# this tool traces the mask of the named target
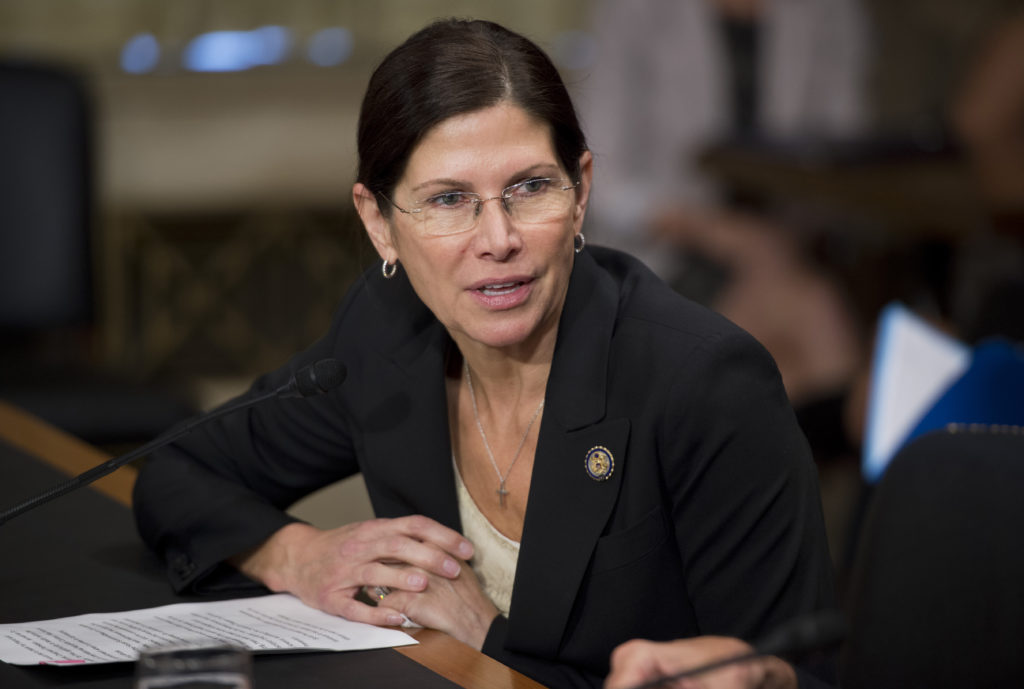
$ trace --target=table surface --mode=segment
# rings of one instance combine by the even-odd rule
[[[112,612],[197,599],[174,595],[157,560],[140,544],[128,507],[136,470],[129,465],[85,488],[61,497],[0,526],[0,547],[5,563],[0,569],[0,622],[20,622],[92,612]],[[286,686],[302,676],[304,689],[316,686],[337,686],[338,678],[344,677],[346,686],[453,688],[452,684],[473,689],[542,689],[540,684],[437,630],[408,630],[420,643],[414,646],[361,652],[290,654],[257,657],[255,667],[258,687]],[[0,400],[0,472],[4,477],[0,490],[3,509],[49,488],[67,476],[78,474],[108,459],[105,453]],[[123,664],[70,668],[29,668],[0,664],[0,687],[87,686],[94,689],[130,686],[131,665]]]

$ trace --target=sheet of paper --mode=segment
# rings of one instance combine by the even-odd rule
[[[886,307],[880,316],[879,333],[876,341],[862,463],[862,475],[870,484],[879,479],[889,462],[906,440],[908,435],[936,401],[968,368],[971,358],[971,348],[936,329],[902,305],[895,303]]]
[[[289,594],[274,595],[225,601],[179,604],[127,612],[90,614],[44,621],[0,625],[0,661],[19,665],[75,665],[135,661],[142,648],[155,644],[202,640],[235,643],[256,653],[304,650],[360,650],[416,644],[415,639],[400,631],[354,622],[313,609]]]

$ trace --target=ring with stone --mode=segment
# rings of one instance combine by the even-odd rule
[[[374,596],[379,600],[383,600],[386,596],[390,594],[392,590],[386,586],[374,586],[372,590]]]

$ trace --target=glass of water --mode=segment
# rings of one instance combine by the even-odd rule
[[[234,645],[205,643],[200,642],[156,646],[143,649],[136,664],[135,689],[252,689],[252,659],[248,650]]]

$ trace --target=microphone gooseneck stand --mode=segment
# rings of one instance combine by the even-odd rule
[[[825,610],[797,618],[778,627],[753,644],[754,649],[750,652],[728,657],[670,675],[664,676],[630,687],[630,689],[654,689],[672,682],[706,673],[727,666],[741,663],[765,656],[799,654],[830,648],[842,642],[847,633],[847,623],[844,616],[838,610]]]
[[[0,513],[0,525],[36,507],[89,484],[111,473],[122,466],[142,457],[176,440],[201,425],[235,411],[256,405],[275,397],[290,398],[314,396],[325,393],[338,386],[345,379],[345,368],[335,359],[323,359],[299,370],[287,384],[277,389],[250,397],[242,397],[202,415],[196,417],[177,428],[172,429],[143,445],[123,455],[111,459],[57,485],[42,493]]]

